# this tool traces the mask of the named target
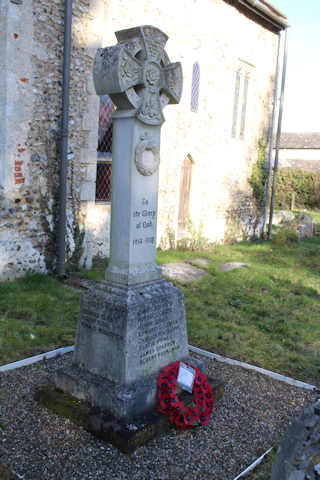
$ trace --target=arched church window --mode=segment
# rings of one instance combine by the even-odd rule
[[[198,62],[195,62],[193,66],[192,78],[191,97],[191,111],[196,113],[198,112],[199,102],[199,97],[200,77],[200,67]]]

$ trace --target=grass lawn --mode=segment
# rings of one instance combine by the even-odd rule
[[[179,286],[184,291],[189,343],[205,349],[251,363],[313,383],[319,383],[320,377],[320,236],[297,243],[279,244],[275,242],[244,242],[231,246],[216,246],[211,253],[201,253],[179,250],[158,252],[157,257],[158,264],[185,260],[191,257],[202,255],[212,260],[206,277],[185,287]],[[79,304],[80,294],[69,289],[50,277],[35,275],[19,281],[0,283],[0,364],[38,352],[73,343]],[[222,273],[218,268],[219,262],[247,262],[250,267]],[[79,273],[85,277],[98,281],[103,279],[105,264],[101,263],[96,269]]]
[[[58,281],[48,276],[39,274],[32,274],[20,280],[0,283],[0,364],[3,364],[67,345],[71,345],[74,341],[75,328],[80,305],[81,294],[66,287]]]
[[[214,253],[205,255],[214,261],[208,269],[209,276],[182,289],[185,295],[185,303],[188,327],[189,343],[225,355],[305,380],[319,383],[320,379],[320,238],[315,238],[293,244],[279,245],[274,242],[241,243],[233,246],[217,247]],[[218,268],[218,264],[226,261],[247,262],[250,267],[221,273]],[[159,263],[181,259],[181,252],[165,252],[159,254]]]

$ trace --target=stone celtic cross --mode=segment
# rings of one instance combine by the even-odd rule
[[[188,349],[183,294],[176,287],[164,280],[156,263],[156,255],[158,188],[160,153],[160,128],[164,120],[162,109],[166,104],[179,102],[182,88],[182,71],[180,63],[170,63],[164,47],[168,37],[158,29],[150,25],[117,32],[118,45],[98,50],[94,64],[94,82],[98,95],[108,94],[118,108],[113,117],[111,232],[109,265],[106,271],[106,279],[82,297],[73,363],[72,368],[56,375],[56,385],[78,397],[87,399],[91,405],[108,410],[117,418],[130,418],[142,413],[155,406],[157,401],[157,377],[160,369],[169,363],[188,358]]]
[[[117,45],[98,50],[94,62],[94,84],[98,95],[108,94],[117,107],[117,111],[113,116],[113,144],[112,151],[113,171],[110,263],[105,278],[116,283],[134,284],[154,280],[161,277],[159,270],[155,263],[158,184],[158,169],[160,161],[160,127],[164,120],[162,110],[165,105],[179,103],[182,91],[182,69],[180,63],[171,63],[164,49],[168,36],[153,26],[142,26],[117,32],[116,36],[119,42]]]
[[[156,28],[149,25],[116,32],[116,36],[119,41],[117,45],[103,49],[99,49],[95,58],[94,71],[94,79],[96,91],[98,95],[108,94],[120,110],[134,110],[137,118],[147,125],[161,125],[164,120],[162,112],[163,106],[169,103],[174,104],[180,101],[182,89],[182,69],[180,63],[171,63],[164,49],[168,36]]]

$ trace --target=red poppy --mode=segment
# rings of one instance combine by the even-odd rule
[[[195,385],[199,386],[203,384],[207,381],[206,378],[206,376],[202,373],[197,371],[195,376],[195,380],[194,381]]]
[[[161,396],[160,403],[160,407],[162,411],[166,411],[171,404],[171,400],[169,395],[167,394],[165,394]]]
[[[200,384],[202,385],[194,385],[193,390],[197,395],[203,395],[205,394],[205,390],[203,388],[204,384]]]
[[[169,375],[166,375],[160,374],[157,381],[158,385],[159,385],[164,382],[168,382],[169,378]]]
[[[164,367],[161,371],[160,375],[171,375],[171,370],[170,366],[165,366],[167,367]]]
[[[205,426],[209,425],[210,421],[210,416],[205,414],[206,413],[201,413],[199,418],[200,422],[203,426]]]
[[[169,386],[168,381],[164,380],[162,380],[162,381],[158,383],[158,391],[165,392],[167,392],[169,388]]]
[[[180,428],[183,429],[189,428],[188,427],[185,422],[184,415],[180,413],[179,414],[176,418],[174,423]]]
[[[172,399],[173,405],[176,410],[180,413],[182,413],[185,409],[185,405],[180,401],[178,397],[175,398],[177,399]]]
[[[213,408],[213,398],[211,397],[210,399],[206,399],[204,403],[204,405],[203,405],[206,410],[207,411],[211,413]]]
[[[169,419],[171,423],[176,423],[176,419],[181,416],[181,414],[178,410],[174,409],[173,410],[169,412]]]
[[[198,418],[198,411],[193,407],[187,409],[184,415],[184,421],[187,426],[190,426],[194,425],[194,424]]]
[[[211,385],[207,382],[208,390],[208,392],[211,396],[213,399],[213,393]]]
[[[195,398],[196,406],[201,409],[202,408],[204,407],[205,400],[204,396],[196,396]]]
[[[172,398],[176,398],[177,397],[176,392],[176,386],[174,385],[168,385],[168,389],[167,391],[168,395]]]

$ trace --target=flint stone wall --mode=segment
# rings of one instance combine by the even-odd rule
[[[202,236],[218,242],[250,235],[261,226],[254,210],[250,186],[247,180],[257,159],[258,140],[267,138],[272,102],[273,79],[275,70],[277,35],[251,20],[224,0],[182,0],[175,3],[165,0],[160,5],[154,0],[133,3],[128,0],[73,0],[73,13],[68,180],[68,201],[67,256],[79,255],[83,265],[90,266],[93,256],[107,256],[109,248],[110,205],[95,204],[95,186],[97,154],[99,100],[94,91],[92,77],[92,64],[97,47],[116,44],[114,32],[130,26],[153,24],[170,36],[166,48],[170,58],[181,62],[183,67],[184,87],[181,103],[174,108],[164,108],[165,121],[162,130],[157,244],[168,248],[170,240],[179,238],[178,224],[179,196],[182,163],[187,155],[191,156],[193,164],[190,198],[190,215],[196,229],[202,228]],[[3,74],[0,79],[0,178],[1,223],[0,246],[0,279],[14,278],[31,269],[42,273],[55,266],[55,252],[53,245],[57,216],[56,193],[58,182],[57,164],[61,114],[63,28],[64,0],[25,0],[20,4],[0,2],[0,53],[4,61]],[[240,68],[250,73],[244,140],[231,137],[236,72]],[[193,62],[200,64],[199,110],[196,114],[190,110]]]

